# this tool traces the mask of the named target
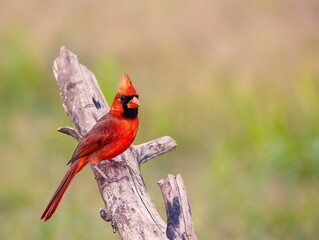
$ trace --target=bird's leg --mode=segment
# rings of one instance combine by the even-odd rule
[[[95,165],[93,165],[94,169],[99,172],[100,175],[109,183],[110,183],[110,181],[108,177]]]

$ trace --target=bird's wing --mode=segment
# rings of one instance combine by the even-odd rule
[[[111,142],[113,142],[112,141],[114,137],[114,132],[112,126],[112,120],[109,118],[106,118],[99,120],[95,126],[82,138],[74,152],[71,159],[68,163],[68,164],[73,162],[82,157],[87,155],[100,149]]]

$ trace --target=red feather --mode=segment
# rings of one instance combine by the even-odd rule
[[[128,75],[126,73],[122,78],[119,84],[119,90],[114,99],[109,112],[100,119],[93,127],[82,139],[75,150],[69,163],[71,163],[70,169],[66,173],[43,213],[41,217],[44,221],[46,221],[51,218],[59,204],[67,188],[77,173],[88,163],[96,165],[99,162],[105,160],[110,160],[125,151],[131,145],[135,138],[137,133],[139,122],[137,114],[138,113],[137,109],[139,106],[138,95]]]

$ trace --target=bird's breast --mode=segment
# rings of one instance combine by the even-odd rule
[[[107,160],[109,160],[119,155],[129,148],[133,142],[136,136],[139,124],[138,119],[130,120],[125,119],[118,121],[116,125],[112,126],[114,127],[114,136],[112,141],[108,144],[107,144],[102,148],[96,151],[89,156],[89,160],[92,164],[96,164],[100,161]]]

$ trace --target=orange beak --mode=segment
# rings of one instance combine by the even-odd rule
[[[128,108],[138,108],[140,104],[138,98],[134,97],[133,96],[133,100],[132,98],[128,104],[127,103]]]

